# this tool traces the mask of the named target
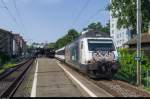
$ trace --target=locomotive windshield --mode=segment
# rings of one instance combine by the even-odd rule
[[[114,51],[115,49],[115,48],[112,41],[110,40],[88,40],[88,45],[89,51],[100,51],[98,50],[106,51],[110,51],[108,50]]]

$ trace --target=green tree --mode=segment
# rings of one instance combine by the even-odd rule
[[[117,26],[119,29],[123,27],[126,28],[127,28],[131,27],[132,29],[132,33],[136,33],[136,1],[138,0],[112,0],[112,2],[108,7],[108,9],[112,12],[112,16],[116,18],[118,18],[118,22]],[[142,32],[147,32],[148,28],[148,24],[150,20],[150,0],[140,0],[142,1],[141,4],[142,2],[141,6],[142,10],[141,8],[142,12]]]
[[[88,25],[88,27],[83,29],[84,31],[89,30],[99,30],[99,32],[102,28],[102,26],[100,22],[96,22],[98,23],[92,23]]]
[[[74,40],[78,37],[79,37],[79,33],[74,29],[70,29],[66,35],[56,41],[55,45],[55,49],[58,49],[66,45]]]
[[[107,23],[106,26],[102,26],[100,22],[96,22],[98,23],[92,23],[87,26],[89,27],[83,28],[84,31],[89,30],[93,30],[100,31],[105,33],[109,33],[110,35],[110,22]]]
[[[132,50],[126,49],[121,49],[117,50],[119,51],[119,56],[120,56],[119,60],[120,64],[121,67],[116,75],[117,78],[123,80],[124,80],[130,83],[135,84],[136,82],[136,62],[134,58],[136,56],[136,52]],[[141,76],[142,84],[145,85],[146,85],[147,81],[148,83],[150,82],[147,78],[147,71],[150,72],[149,67],[150,69],[150,64],[149,59],[146,53],[145,54],[143,50],[142,52],[141,63]]]
[[[7,55],[5,54],[7,53],[0,52],[0,65],[1,65],[7,62],[8,61],[10,61],[10,57]]]
[[[56,43],[49,43],[48,46],[50,48],[54,48],[55,44]]]
[[[110,21],[105,25],[107,26],[105,26],[100,30],[105,33],[109,33],[110,35]]]
[[[72,29],[68,31],[68,35],[67,36],[68,42],[71,42],[72,41],[79,36],[79,33],[74,29]]]

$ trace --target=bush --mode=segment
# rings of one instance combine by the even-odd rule
[[[136,56],[136,52],[132,51],[130,51],[127,49],[119,49],[119,56],[120,56],[119,60],[121,67],[116,76],[120,78],[122,80],[124,80],[130,83],[134,83],[135,85],[136,81],[136,62],[134,58]],[[142,84],[145,85],[148,79],[147,78],[147,72],[150,68],[150,63],[148,58],[144,53],[144,51],[142,51],[141,64],[141,74]]]
[[[8,61],[10,61],[10,57],[4,53],[0,52],[0,60],[1,64],[0,62],[1,65],[7,62]]]
[[[15,63],[19,61],[16,59],[12,59],[14,58],[10,59],[12,58],[7,55],[1,52],[0,53],[0,73],[4,72],[5,70],[13,67],[17,65]]]
[[[3,67],[5,69],[11,68],[15,66],[17,64],[11,63],[6,63],[8,64],[4,64]]]

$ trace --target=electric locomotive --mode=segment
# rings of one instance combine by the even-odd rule
[[[107,33],[103,33],[95,31],[88,31],[80,36],[79,38],[67,45],[66,45],[64,50],[65,52],[64,54],[65,58],[65,62],[76,69],[89,75],[89,77],[94,78],[104,78],[111,79],[115,73],[116,73],[119,68],[118,56],[116,47],[114,45],[112,38],[107,35],[105,34]],[[63,50],[62,48],[61,52]],[[58,50],[57,54],[59,52]]]

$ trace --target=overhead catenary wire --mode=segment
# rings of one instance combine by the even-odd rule
[[[4,7],[8,12],[8,13],[15,23],[18,24],[16,19],[13,15],[9,9],[6,5],[4,1],[2,0],[1,1],[3,5],[3,9]]]
[[[87,0],[82,8],[77,16],[73,22],[72,27],[77,23],[82,14],[85,10],[89,4],[90,2],[90,0]]]
[[[18,17],[22,26],[24,32],[27,33],[27,31],[24,24],[19,10],[16,3],[16,0],[12,0],[14,7],[16,11]]]
[[[3,8],[6,9],[9,15],[15,23],[17,26],[18,24],[18,28],[19,27],[21,26],[19,25],[15,16],[11,13],[10,9],[9,9],[4,1],[5,0],[1,0],[2,4],[3,4]],[[19,30],[21,33],[21,29],[19,28]]]
[[[29,43],[33,42],[31,38],[30,39],[29,33],[24,23],[20,12],[17,6],[16,0],[12,0],[12,2],[16,11],[18,17],[22,26],[24,33],[26,33],[27,37],[29,38],[25,39],[29,42],[27,43],[31,42]],[[27,35],[27,34],[28,34],[28,35]]]
[[[16,14],[17,14],[18,18],[16,18],[16,16],[13,15],[10,9],[8,7],[4,1],[4,0],[1,0],[1,2],[3,5],[1,5],[1,8],[3,8],[6,9],[10,17],[11,17],[12,20],[15,22],[15,24],[18,26],[18,29],[19,29],[20,33],[21,34],[24,35],[24,33],[27,33],[27,31],[24,24],[22,18],[17,6],[17,5],[15,0],[12,0],[12,2],[16,11]],[[20,20],[20,25],[19,24],[17,19],[19,19]],[[22,25],[20,26],[20,25]],[[28,37],[30,37],[28,36]]]
[[[84,24],[87,24],[88,23],[98,15],[100,14],[100,12],[108,11],[105,9],[100,9],[98,10],[85,21]]]
[[[1,7],[3,11],[4,7],[0,2],[0,9]],[[10,22],[8,23],[12,26],[14,22]],[[12,31],[12,27],[10,27],[9,30]],[[9,28],[3,27],[3,29],[7,29]],[[2,15],[2,12],[0,10],[1,13],[0,14]],[[7,14],[9,13],[7,12],[6,12]],[[2,28],[1,25],[0,28]],[[4,11],[4,13],[5,13],[5,12]]]
[[[107,10],[103,9],[99,9],[99,10],[94,13],[94,14],[89,17],[88,22],[91,20],[99,14],[101,14],[99,13]]]

